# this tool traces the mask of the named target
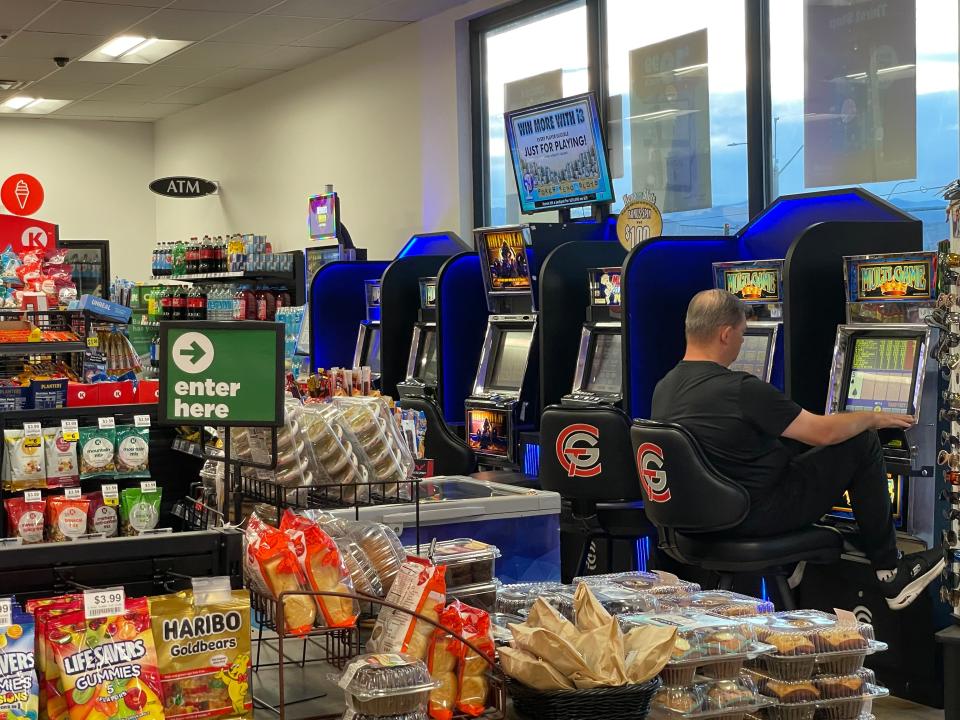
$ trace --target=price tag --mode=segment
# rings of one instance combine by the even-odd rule
[[[95,348],[99,347],[99,339],[97,335],[92,335],[87,337],[86,342],[88,347]]]
[[[79,439],[78,424],[78,420],[74,419],[67,419],[62,421],[61,428],[63,439],[67,442],[77,442]]]
[[[23,446],[26,448],[38,448],[42,446],[41,427],[41,423],[37,422],[31,422],[27,423],[24,423],[24,433]]]
[[[99,429],[115,429],[115,418],[111,416],[112,417],[101,417],[98,419]]]
[[[143,414],[145,415],[134,415],[134,423],[135,427],[141,428],[145,427],[149,428],[151,425],[151,420],[150,415]]]
[[[69,487],[65,489],[64,495],[68,499],[80,499],[82,494],[81,487]]]
[[[42,426],[40,422],[28,422],[23,425],[25,435],[39,435],[41,432],[41,428]]]
[[[157,486],[155,481],[149,480],[151,481],[142,481],[140,484],[141,491],[144,493],[152,493],[156,492]]]
[[[840,624],[847,625],[856,625],[860,623],[854,612],[843,609],[835,608],[834,612],[837,617]]]
[[[118,484],[112,483],[102,484],[101,488],[104,504],[108,506],[118,506],[119,504]]]
[[[84,614],[87,620],[122,614],[125,609],[125,594],[122,586],[103,590],[84,590]]]
[[[0,598],[0,627],[6,628],[12,624],[12,604],[10,598]]]
[[[29,490],[24,492],[24,500],[29,503],[42,501],[42,496],[41,491],[37,490]]]

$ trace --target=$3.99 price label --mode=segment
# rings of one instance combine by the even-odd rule
[[[0,628],[5,628],[12,624],[12,603],[10,598],[0,598]]]
[[[84,590],[84,614],[87,619],[93,619],[122,614],[125,610],[125,595],[123,587],[117,587],[101,590]]]

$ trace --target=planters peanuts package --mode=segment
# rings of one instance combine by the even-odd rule
[[[37,720],[39,700],[39,688],[35,667],[34,622],[32,616],[24,612],[13,599],[0,599],[0,720]]]

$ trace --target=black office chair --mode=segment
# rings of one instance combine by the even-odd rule
[[[558,492],[572,507],[572,525],[567,529],[583,540],[576,567],[571,572],[565,567],[562,573],[565,580],[584,574],[591,545],[594,540],[633,540],[654,535],[654,530],[643,511],[642,498],[635,474],[628,459],[631,455],[629,417],[616,407],[568,407],[553,405],[545,408],[541,416],[540,439],[540,484],[542,489]]]
[[[750,501],[747,490],[717,472],[703,454],[695,438],[679,425],[636,419],[631,430],[634,458],[644,496],[646,515],[657,528],[660,548],[668,555],[680,562],[715,572],[720,576],[720,588],[731,589],[736,575],[773,575],[785,609],[794,609],[793,595],[787,580],[787,567],[802,562],[829,564],[838,562],[843,546],[842,536],[835,529],[814,525],[798,531],[761,538],[732,537],[724,533],[740,524],[748,514]]]
[[[404,397],[397,403],[401,408],[421,410],[425,413],[427,422],[424,441],[426,457],[434,459],[434,472],[438,475],[468,475],[476,469],[476,458],[474,452],[466,445],[465,441],[455,434],[446,423],[438,405],[432,398],[422,397]]]

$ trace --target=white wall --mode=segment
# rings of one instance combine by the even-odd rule
[[[156,177],[179,174],[205,177],[221,182],[221,196],[195,200],[157,199],[157,238],[169,241],[194,235],[245,232],[267,233],[275,249],[297,249],[309,244],[306,232],[307,197],[332,182],[341,196],[342,217],[357,245],[369,248],[371,258],[391,258],[412,233],[452,228],[467,240],[472,223],[472,200],[469,51],[467,19],[500,4],[503,0],[476,0],[285,74],[156,122]]]
[[[0,121],[0,179],[21,171],[32,174],[44,185],[45,203],[35,215],[38,219],[58,223],[61,239],[105,239],[111,242],[111,273],[134,278],[143,278],[149,274],[150,249],[156,238],[156,197],[146,188],[154,176],[154,125],[149,123],[88,121],[44,119],[20,119],[3,117]]]

